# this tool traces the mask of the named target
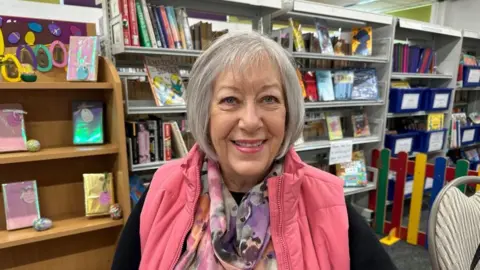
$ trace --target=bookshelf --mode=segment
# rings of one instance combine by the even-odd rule
[[[443,26],[411,20],[395,18],[395,36],[394,43],[407,44],[416,46],[432,48],[437,54],[437,69],[436,73],[414,73],[392,72],[390,80],[405,81],[415,85],[422,85],[433,88],[451,88],[455,90],[459,57],[461,52],[462,36],[462,32],[458,30]],[[454,91],[453,91],[448,105],[448,109],[433,112],[423,111],[419,111],[407,113],[393,113],[389,112],[386,114],[387,128],[391,130],[395,130],[395,123],[406,117],[412,117],[426,120],[429,113],[440,113],[444,114],[444,127],[448,129],[450,122],[450,117],[453,107],[453,101]],[[445,156],[448,148],[448,138],[445,138],[445,142],[441,150],[428,152],[430,162],[439,156]],[[395,57],[393,50],[391,58]],[[414,152],[410,157],[416,157]],[[444,135],[448,137],[448,133]]]
[[[32,153],[26,152],[0,153],[0,183],[6,183],[31,180],[37,181],[41,217],[53,219],[53,225],[51,229],[41,232],[28,228],[10,231],[6,230],[5,222],[4,201],[0,201],[0,263],[0,269],[75,269],[79,267],[83,269],[109,269],[119,233],[125,220],[114,220],[109,217],[85,218],[85,207],[82,173],[101,173],[106,171],[113,172],[116,200],[122,207],[126,218],[130,212],[127,159],[126,155],[121,83],[113,64],[105,58],[100,57],[98,82],[88,83],[66,82],[64,70],[54,69],[47,74],[38,74],[38,83],[0,83],[0,103],[20,102],[27,113],[25,120],[27,137],[39,140],[41,144],[41,151]],[[72,102],[76,100],[100,100],[104,102],[105,144],[92,146],[74,146],[72,142]]]

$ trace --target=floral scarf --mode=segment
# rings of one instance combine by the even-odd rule
[[[278,268],[270,233],[270,225],[269,204],[267,188],[267,181],[265,180],[253,187],[250,191],[246,193],[239,206],[235,201],[223,182],[218,165],[207,159],[203,164],[207,174],[202,174],[201,180],[202,184],[202,193],[199,199],[191,232],[187,239],[187,249],[180,259],[175,269],[179,270],[190,269],[238,269],[273,270]],[[275,163],[267,178],[281,174],[283,169],[280,163]]]

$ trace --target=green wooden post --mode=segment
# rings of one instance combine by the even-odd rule
[[[384,227],[387,195],[388,179],[390,160],[391,155],[389,149],[384,149],[380,151],[379,169],[379,173],[377,185],[377,193],[375,215],[375,230],[377,234],[384,234]]]
[[[461,159],[463,160],[458,160],[456,164],[455,174],[455,178],[461,177],[463,176],[467,176],[469,167],[469,163],[467,160]],[[463,192],[464,194],[466,190],[466,185],[464,184],[457,187]]]

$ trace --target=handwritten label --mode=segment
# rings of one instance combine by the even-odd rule
[[[435,109],[446,108],[444,109],[448,108],[448,103],[450,94],[435,94],[434,97],[433,108]]]
[[[470,142],[474,140],[475,134],[475,129],[468,129],[470,130],[465,130],[462,137],[462,143],[466,142]]]
[[[405,152],[408,153],[410,152],[412,148],[413,138],[404,138],[402,139],[397,139],[395,143],[395,154],[397,154],[401,152]]]
[[[340,141],[332,141],[331,143],[329,159],[329,165],[332,165],[342,163],[351,162],[352,160],[352,144],[353,146],[352,140],[344,140]]]
[[[476,83],[480,82],[480,70],[471,69],[468,76],[468,83]]]
[[[428,151],[428,152],[441,150],[443,148],[444,138],[444,131],[439,131],[441,132],[437,132],[431,133],[429,142]]]
[[[402,110],[407,109],[416,109],[418,108],[419,98],[420,94],[416,93],[417,94],[404,94],[403,97],[401,105],[401,108]]]

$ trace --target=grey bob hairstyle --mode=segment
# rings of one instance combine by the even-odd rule
[[[286,101],[286,128],[284,140],[276,158],[282,158],[302,133],[304,121],[304,102],[293,59],[288,52],[273,40],[256,32],[227,33],[213,43],[196,61],[192,68],[186,94],[188,125],[193,136],[199,146],[210,159],[217,160],[217,156],[210,139],[209,133],[210,108],[215,80],[224,71],[230,69],[241,76],[244,71],[267,60],[276,68],[278,68]]]

